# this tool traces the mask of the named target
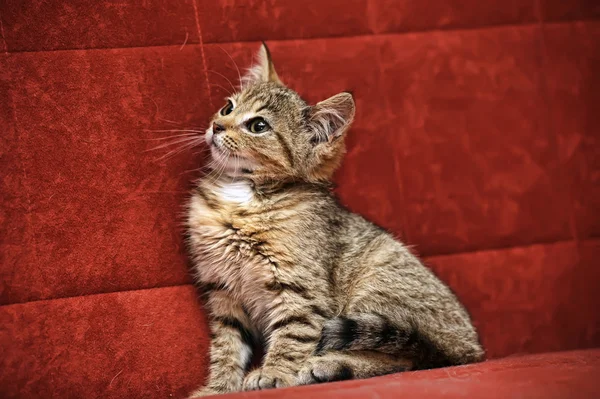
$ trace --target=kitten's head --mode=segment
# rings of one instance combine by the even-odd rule
[[[241,90],[229,97],[223,108],[215,114],[206,133],[206,141],[210,148],[215,168],[222,168],[228,175],[246,177],[255,181],[270,181],[301,180],[313,182],[321,182],[329,180],[341,161],[345,151],[344,136],[352,121],[355,113],[354,101],[350,93],[343,92],[310,107],[296,92],[284,86],[278,77],[273,65],[268,48],[263,44],[259,51],[256,64],[242,80]]]

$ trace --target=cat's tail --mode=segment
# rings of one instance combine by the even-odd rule
[[[375,351],[392,355],[404,357],[412,361],[413,365],[412,369],[428,369],[472,362],[478,359],[458,359],[448,353],[419,330],[414,320],[407,320],[403,322],[393,321],[381,315],[362,313],[344,317],[340,316],[326,321],[316,350],[318,354],[331,350],[362,350]]]

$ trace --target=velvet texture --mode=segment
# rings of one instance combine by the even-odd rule
[[[8,0],[0,1],[0,258],[0,398],[182,398],[206,378],[208,335],[204,311],[191,284],[182,237],[181,207],[204,159],[190,150],[162,160],[168,149],[148,151],[162,142],[154,140],[173,134],[155,130],[203,127],[238,79],[237,67],[248,67],[260,39],[268,41],[281,78],[313,103],[343,90],[352,90],[357,103],[356,121],[348,136],[348,155],[336,178],[341,202],[404,239],[451,286],[470,311],[490,359],[503,358],[476,365],[314,387],[250,394],[246,397],[397,397],[508,397],[518,392],[524,397],[599,397],[600,353],[581,349],[600,347],[600,146],[600,3],[592,0],[479,0],[423,2],[415,0],[248,1],[238,4],[223,0],[144,1]],[[579,350],[538,356],[527,353]]]

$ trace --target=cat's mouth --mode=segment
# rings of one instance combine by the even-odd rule
[[[231,175],[247,175],[253,173],[257,166],[257,163],[250,157],[237,151],[233,151],[225,146],[221,140],[216,140],[211,128],[209,128],[206,133],[205,139],[211,153],[212,160],[211,164],[212,169],[218,169]]]

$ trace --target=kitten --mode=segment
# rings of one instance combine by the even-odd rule
[[[344,137],[354,117],[355,107],[352,95],[344,92],[311,106],[279,80],[265,44],[259,50],[258,63],[243,80],[241,91],[231,96],[224,107],[215,115],[205,137],[216,166],[214,175],[201,181],[192,194],[188,214],[189,242],[197,279],[206,294],[212,334],[209,377],[206,386],[193,393],[192,397],[245,390],[255,390],[375,376],[407,370],[423,369],[476,362],[482,359],[483,351],[467,313],[452,292],[412,255],[405,246],[385,231],[339,205],[332,192],[330,180],[345,151]],[[265,343],[266,353],[261,367],[246,374],[256,340]]]

